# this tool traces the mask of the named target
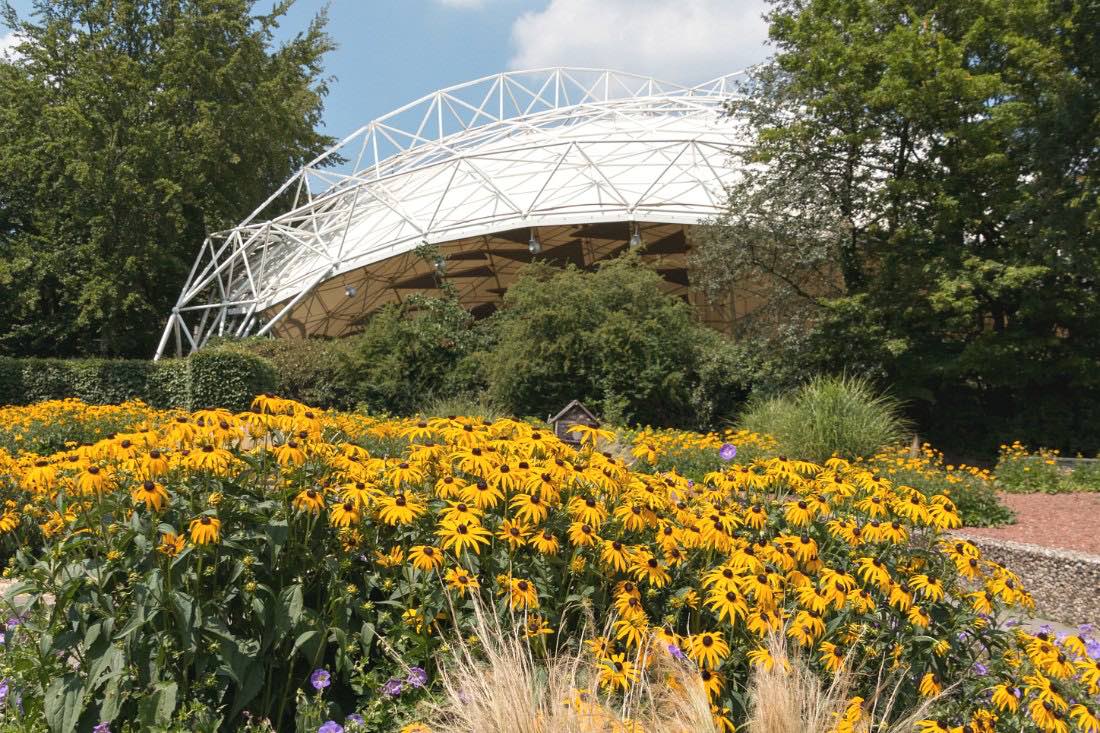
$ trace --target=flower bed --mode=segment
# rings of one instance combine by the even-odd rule
[[[577,449],[558,440],[543,427],[509,419],[382,419],[314,410],[290,401],[261,396],[250,412],[156,413],[126,431],[45,455],[0,453],[4,501],[0,539],[25,600],[17,652],[33,661],[5,669],[22,698],[21,721],[41,721],[55,731],[90,730],[93,726],[183,730],[247,729],[267,717],[281,730],[391,729],[416,724],[458,634],[469,634],[479,604],[519,631],[539,659],[564,650],[587,655],[600,670],[595,685],[606,699],[628,698],[661,653],[682,659],[710,695],[715,728],[730,730],[748,715],[752,669],[776,664],[767,639],[780,634],[822,678],[852,667],[851,695],[833,728],[838,732],[866,730],[877,694],[889,689],[897,716],[932,698],[939,718],[926,719],[921,730],[946,730],[970,722],[978,729],[1053,730],[1070,718],[1089,731],[1100,674],[1082,639],[1057,640],[998,629],[1003,613],[1032,604],[1015,573],[983,557],[976,545],[943,534],[961,523],[952,498],[919,490],[861,465],[834,459],[819,465],[757,450],[767,439],[740,433],[741,451],[722,444],[735,436],[643,431],[621,447],[610,430],[580,429]],[[669,456],[699,455],[691,471],[678,471]]]

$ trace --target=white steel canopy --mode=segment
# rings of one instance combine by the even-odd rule
[[[356,331],[366,315],[387,302],[400,302],[403,292],[432,288],[443,270],[469,308],[493,307],[520,266],[534,257],[527,244],[545,259],[585,266],[625,248],[631,235],[640,235],[659,272],[686,297],[685,228],[722,212],[726,187],[737,174],[729,150],[745,138],[743,122],[720,113],[734,92],[735,73],[691,88],[608,70],[553,68],[500,74],[435,92],[367,124],[300,170],[241,224],[206,239],[167,323],[156,354],[162,356],[172,339],[177,355],[198,349],[214,336],[264,334],[337,336]],[[435,245],[445,261],[434,266],[416,253],[422,245]],[[351,164],[350,172],[338,172],[333,163]]]

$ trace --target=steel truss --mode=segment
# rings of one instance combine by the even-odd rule
[[[631,227],[690,226],[721,212],[726,187],[738,174],[728,152],[744,140],[743,122],[719,113],[734,93],[735,73],[690,88],[605,69],[551,68],[498,74],[435,92],[365,125],[300,170],[238,226],[206,238],[164,330],[155,356],[193,352],[215,336],[267,334],[335,336],[354,331],[366,311],[399,299],[410,284],[429,285],[430,265],[409,254],[422,244],[438,245],[449,262],[480,261],[469,272],[472,304],[499,297],[504,289],[495,261],[523,261],[515,246],[531,232],[545,232],[561,246],[593,252],[600,247],[575,228],[627,222]],[[341,156],[351,166],[329,166]]]

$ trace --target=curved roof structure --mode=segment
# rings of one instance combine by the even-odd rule
[[[412,292],[436,286],[443,275],[475,313],[492,311],[519,266],[535,257],[587,266],[641,239],[672,287],[687,290],[685,228],[721,212],[726,188],[736,174],[728,150],[743,139],[743,124],[719,112],[733,94],[733,74],[691,88],[608,70],[553,68],[500,74],[435,92],[365,125],[298,172],[238,226],[206,239],[166,326],[156,355],[194,351],[215,335],[339,336],[356,331],[369,313]]]

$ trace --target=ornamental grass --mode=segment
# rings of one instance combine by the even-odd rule
[[[768,453],[768,438],[746,433],[706,434],[576,428],[579,445],[563,443],[541,424],[464,416],[400,419],[327,412],[264,395],[247,411],[145,412],[123,430],[50,453],[0,452],[0,540],[20,599],[2,665],[22,703],[0,713],[28,730],[299,730],[425,730],[451,702],[475,694],[462,679],[489,663],[489,689],[507,680],[529,692],[535,676],[564,658],[576,666],[568,687],[582,710],[607,711],[605,730],[660,730],[641,701],[688,682],[705,691],[708,722],[718,731],[759,730],[757,670],[788,669],[774,639],[826,688],[843,675],[843,704],[829,708],[827,731],[846,733],[895,725],[924,706],[920,731],[1100,730],[1094,711],[1100,676],[1091,638],[1037,636],[1003,628],[1002,619],[1034,605],[1017,576],[946,532],[961,523],[949,496],[924,492],[861,464],[833,457],[820,464]],[[688,472],[668,463],[668,455],[710,455]],[[566,686],[536,681],[551,699],[560,697]],[[484,630],[499,626],[508,644],[494,644]]]

